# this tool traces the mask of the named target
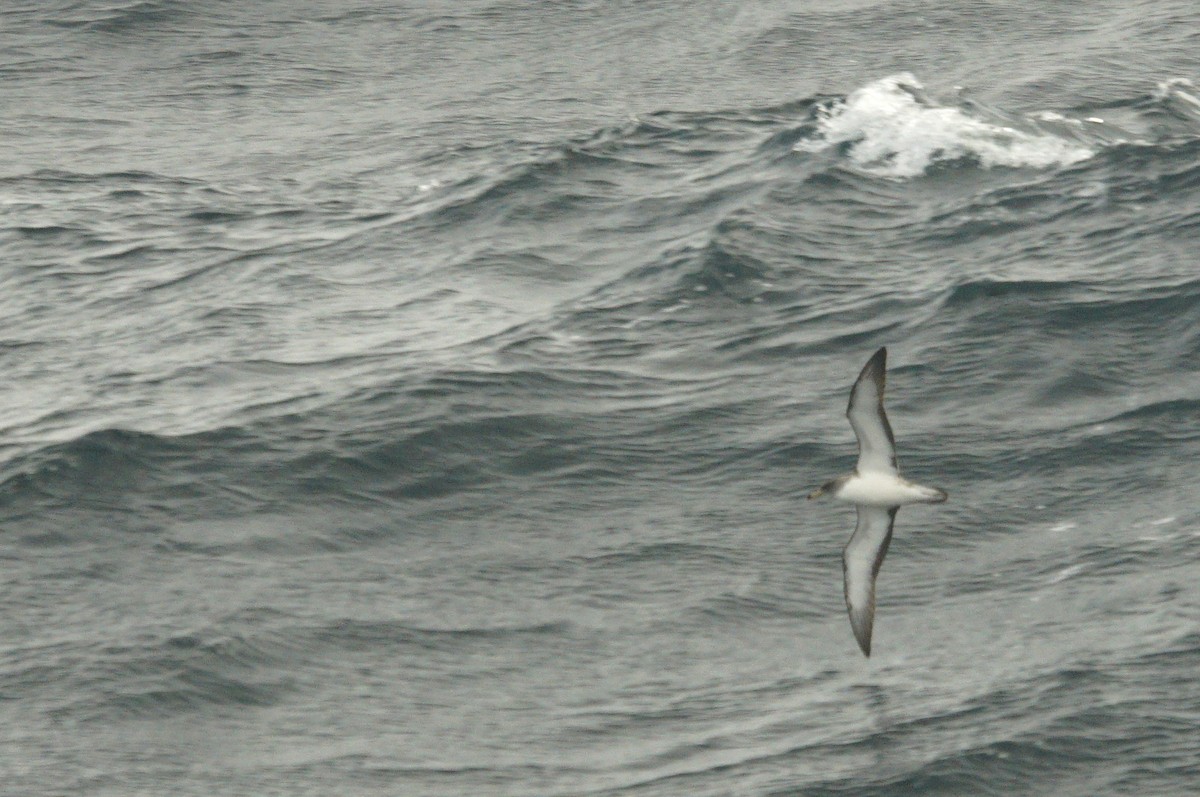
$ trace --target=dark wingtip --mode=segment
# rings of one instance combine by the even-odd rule
[[[869,658],[871,654],[872,634],[872,629],[868,628],[860,634],[860,628],[853,628],[856,641],[865,657]]]
[[[887,350],[886,347],[880,347],[865,364],[861,370],[855,384],[865,378],[871,378],[877,381],[885,379],[886,369]]]
[[[882,376],[886,371],[887,347],[880,347],[867,362],[863,369],[863,375],[870,373]]]

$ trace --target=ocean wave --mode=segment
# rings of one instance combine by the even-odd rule
[[[493,158],[508,161],[504,166],[464,171],[461,164],[450,163],[436,181],[438,187],[420,195],[410,214],[399,221],[403,226],[439,232],[450,225],[468,239],[486,236],[489,245],[512,237],[515,230],[532,229],[550,223],[559,227],[580,225],[589,228],[601,221],[603,230],[629,235],[661,236],[663,224],[673,228],[690,218],[717,219],[721,210],[732,209],[763,187],[754,170],[761,162],[780,157],[774,152],[756,152],[761,134],[756,121],[716,120],[706,115],[661,113],[620,126],[598,129],[588,136],[491,153]],[[711,129],[721,123],[725,129]]]
[[[401,621],[369,621],[349,618],[306,631],[305,636],[336,649],[373,649],[383,646],[390,648],[415,648],[446,653],[460,653],[476,650],[493,653],[497,645],[507,644],[520,645],[535,641],[561,637],[570,632],[571,624],[564,622],[551,622],[525,625],[499,626],[432,627],[412,625]]]
[[[274,704],[295,690],[294,678],[280,674],[280,670],[312,658],[292,634],[280,625],[281,613],[262,609],[237,612],[212,626],[149,641],[109,637],[107,643],[78,647],[47,669],[13,674],[19,679],[41,680],[48,677],[72,687],[62,706],[51,711],[91,720],[162,717],[226,707],[260,707]]]
[[[393,404],[380,409],[371,395],[358,396],[342,406],[317,406],[299,414],[267,415],[257,422],[177,436],[115,428],[92,431],[70,440],[28,448],[13,455],[0,469],[0,490],[6,515],[23,517],[33,526],[55,527],[55,513],[104,512],[144,528],[175,527],[204,518],[207,527],[193,533],[215,538],[209,549],[229,550],[217,525],[219,518],[249,516],[276,517],[280,505],[350,503],[363,507],[428,500],[474,491],[499,481],[619,482],[641,457],[628,450],[607,454],[590,446],[605,437],[593,413],[575,419],[548,411],[513,412],[507,403],[511,398],[534,403],[539,378],[505,387],[506,376],[479,376],[476,393],[461,384],[454,390],[427,388],[425,396],[384,389]],[[457,415],[435,410],[426,417],[419,407],[468,400]],[[237,538],[243,543],[252,526],[246,526]],[[278,531],[267,521],[267,535]]]
[[[738,559],[736,551],[711,545],[677,541],[669,542],[643,543],[632,544],[620,550],[578,558],[571,561],[587,569],[607,571],[627,567],[655,566],[669,560],[673,565],[684,564],[711,567],[726,566]]]
[[[642,308],[644,312],[661,311],[670,308],[682,309],[695,302],[709,303],[719,299],[728,299],[737,302],[751,302],[771,285],[772,267],[741,242],[730,221],[721,221],[703,241],[669,250],[651,262],[626,272],[596,290],[587,297],[589,302],[611,304],[623,297]]]
[[[1086,284],[1069,281],[1039,280],[1011,280],[979,279],[965,281],[951,288],[943,299],[943,307],[951,309],[980,302],[989,304],[997,300],[1034,302],[1071,296],[1086,288]]]
[[[1144,435],[1149,433],[1162,435],[1165,439],[1184,440],[1200,439],[1200,431],[1186,420],[1200,415],[1200,399],[1192,398],[1176,398],[1174,399],[1150,400],[1090,425],[1094,428],[1103,428],[1111,424]]]
[[[1158,83],[1151,97],[1151,103],[1154,108],[1159,109],[1187,125],[1184,131],[1194,133],[1200,126],[1200,92],[1192,80],[1185,78],[1171,78]]]
[[[749,783],[762,783],[761,793],[776,795],[891,795],[925,793],[1000,795],[1040,791],[1064,778],[1086,777],[1090,788],[1124,783],[1153,772],[1167,773],[1192,759],[1191,749],[1181,741],[1188,709],[1165,708],[1156,696],[1127,689],[1140,669],[1176,668],[1183,679],[1193,650],[1176,647],[1168,662],[1161,654],[1152,663],[1143,657],[1096,666],[1076,663],[1024,672],[1014,683],[989,683],[969,696],[959,687],[952,696],[930,673],[914,682],[894,681],[884,672],[870,676],[868,685],[851,685],[835,674],[748,690],[724,686],[715,694],[698,687],[688,696],[629,709],[578,713],[575,718],[594,736],[673,738],[666,730],[684,726],[688,732],[675,744],[647,744],[622,763],[622,783],[603,794],[730,793]],[[817,686],[833,711],[777,709]],[[1167,744],[1148,753],[1137,729],[1157,729]],[[738,726],[749,721],[760,744],[746,748]],[[716,715],[723,721],[707,725],[701,718]]]
[[[754,622],[767,618],[784,618],[793,619],[800,617],[809,619],[826,617],[825,607],[816,605],[793,593],[777,591],[772,593],[758,592],[747,594],[726,592],[707,599],[702,604],[689,612],[688,623],[701,627],[710,627],[714,624]],[[836,567],[828,569],[827,573],[836,573]]]
[[[27,518],[30,527],[56,528],[67,514],[97,512],[108,513],[115,523],[118,516],[144,530],[163,521],[161,506],[176,505],[168,515],[177,521],[194,514],[211,515],[214,505],[223,507],[221,514],[255,511],[269,504],[269,491],[245,476],[259,470],[270,457],[270,446],[262,445],[243,430],[226,429],[178,437],[114,428],[89,432],[71,440],[28,449],[6,462],[0,472],[0,495],[5,497],[5,513]]]
[[[926,96],[920,82],[908,72],[882,78],[818,109],[815,135],[794,145],[798,151],[815,152],[839,146],[857,167],[880,176],[908,179],[922,174],[937,165],[967,160],[982,167],[1043,168],[1068,166],[1092,157],[1096,150],[1069,139],[990,120],[958,107],[937,105]]]
[[[1081,269],[1072,269],[1060,279],[965,279],[929,301],[928,315],[939,324],[954,326],[965,340],[983,340],[1003,332],[1012,342],[1024,338],[1024,355],[1039,357],[1050,341],[1059,336],[1095,335],[1121,347],[1110,356],[1105,371],[1091,376],[1106,379],[1120,375],[1135,385],[1138,362],[1147,357],[1155,357],[1161,368],[1185,368],[1200,349],[1200,332],[1191,320],[1200,300],[1200,281],[1142,275],[1122,281],[1072,278],[1085,272]],[[1060,374],[1069,373],[1074,363],[1062,363]],[[1087,368],[1079,372],[1086,376]]]
[[[29,186],[39,186],[52,188],[62,186],[98,186],[117,191],[131,191],[140,197],[141,193],[135,187],[147,188],[151,186],[171,188],[204,186],[202,182],[187,178],[170,176],[148,171],[134,170],[91,172],[80,172],[49,168],[41,168],[24,174],[0,176],[0,186],[11,189],[19,189]],[[121,198],[120,194],[109,193],[113,198]]]
[[[85,17],[71,19],[60,17],[53,19],[51,23],[65,27],[81,27],[101,33],[115,35],[149,35],[161,32],[166,33],[178,29],[178,24],[187,19],[194,13],[188,4],[166,0],[142,0],[123,4],[119,4],[92,11]]]
[[[203,710],[210,707],[232,706],[241,708],[269,706],[279,701],[289,690],[276,683],[259,683],[192,668],[184,668],[161,685],[131,686],[109,692],[93,706],[72,706],[71,713],[94,719],[163,717]]]

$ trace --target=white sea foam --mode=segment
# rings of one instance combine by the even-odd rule
[[[1083,566],[1079,564],[1075,564],[1064,568],[1050,577],[1048,583],[1053,584],[1057,584],[1074,576],[1083,571]]]
[[[1158,100],[1165,100],[1175,96],[1181,97],[1187,102],[1200,109],[1200,100],[1192,94],[1185,90],[1195,91],[1195,84],[1187,78],[1173,78],[1158,83],[1154,96]]]
[[[797,143],[798,150],[817,151],[846,143],[848,155],[859,168],[884,176],[903,178],[918,176],[936,162],[969,159],[985,168],[996,166],[1038,168],[1069,165],[1092,156],[1093,151],[1077,142],[1049,134],[1030,131],[979,118],[958,107],[938,106],[924,97],[921,84],[909,73],[898,73],[867,84],[823,112],[818,124],[817,137]]]
[[[1154,95],[1156,100],[1186,117],[1195,118],[1200,117],[1200,98],[1196,94],[1196,88],[1192,81],[1185,78],[1174,78],[1159,83]]]

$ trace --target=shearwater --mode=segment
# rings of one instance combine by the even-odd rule
[[[843,551],[844,594],[854,635],[865,656],[870,657],[875,605],[875,581],[891,541],[895,517],[901,505],[916,503],[940,503],[947,499],[947,493],[940,489],[916,484],[901,477],[897,465],[894,436],[883,406],[886,371],[886,347],[881,347],[864,366],[851,390],[847,416],[858,440],[859,458],[854,471],[825,483],[808,496],[810,500],[826,494],[856,505],[857,523],[853,534]]]

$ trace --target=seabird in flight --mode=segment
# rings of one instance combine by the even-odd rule
[[[847,416],[858,440],[859,458],[855,471],[827,482],[808,496],[810,500],[827,494],[839,500],[856,504],[857,526],[843,553],[844,593],[853,632],[864,655],[870,656],[875,603],[875,581],[889,546],[895,517],[900,506],[915,503],[942,503],[949,497],[944,490],[916,484],[900,477],[897,465],[894,436],[883,407],[887,351],[885,346],[878,350],[864,366],[851,391]]]

